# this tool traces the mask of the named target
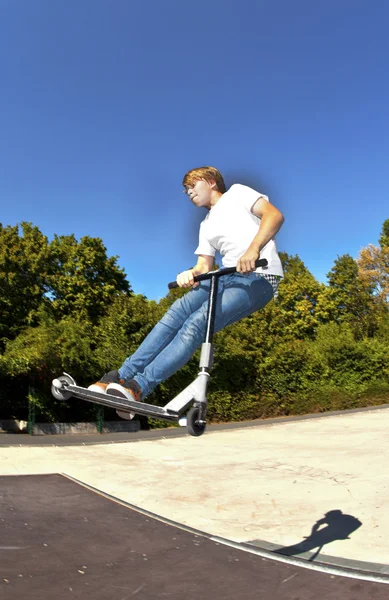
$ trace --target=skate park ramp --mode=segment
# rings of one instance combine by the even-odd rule
[[[251,425],[230,429],[211,428],[202,438],[169,436],[169,430],[137,442],[116,443],[114,436],[99,443],[68,445],[63,437],[57,443],[45,436],[31,446],[23,444],[0,444],[0,517],[2,536],[0,547],[0,594],[7,598],[86,598],[107,599],[196,598],[245,598],[309,600],[314,598],[371,599],[380,600],[388,597],[389,569],[387,565],[387,504],[388,408],[310,419]]]
[[[322,599],[337,598],[357,600],[369,597],[386,599],[389,589],[384,583],[340,576],[330,569],[326,572],[304,568],[293,562],[281,562],[224,544],[200,533],[180,528],[139,512],[92,491],[58,474],[35,476],[9,476],[0,478],[3,540],[0,547],[2,588],[6,598],[84,598],[88,596],[96,599],[161,598],[181,599],[186,598],[229,598],[262,599],[291,598],[307,599],[319,594]]]

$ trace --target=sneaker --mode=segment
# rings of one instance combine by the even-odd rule
[[[106,388],[106,393],[131,400],[134,400],[140,402],[142,401],[142,391],[138,383],[133,379],[126,381],[125,386],[123,380],[121,384],[118,382],[113,382],[108,384]]]
[[[126,382],[125,387],[117,383],[112,383],[108,384],[106,391],[107,395],[115,396],[121,398],[125,398],[129,400],[133,400],[141,402],[142,391],[140,387],[136,381],[132,379]],[[129,420],[133,419],[136,413],[131,411],[117,410],[118,417]]]
[[[107,388],[109,384],[113,383],[120,384],[124,384],[124,380],[120,379],[119,374],[117,370],[113,370],[103,375],[103,376],[99,381],[89,386],[88,390],[96,392],[101,392],[105,393]]]

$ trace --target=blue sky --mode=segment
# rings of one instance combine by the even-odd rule
[[[355,257],[364,245],[377,242],[384,219],[389,218],[389,124],[388,35],[389,3],[383,0],[177,0],[0,0],[0,220],[5,226],[31,220],[50,240],[55,233],[102,237],[109,256],[116,255],[135,292],[156,300],[167,293],[167,285],[178,273],[194,264],[198,227],[205,213],[194,207],[182,193],[181,180],[187,169],[208,164],[220,168],[228,185],[241,181],[270,196],[271,201],[283,211],[286,221],[276,240],[280,250],[299,255],[316,278],[324,282],[337,256],[348,253]]]

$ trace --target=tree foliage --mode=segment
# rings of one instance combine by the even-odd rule
[[[317,316],[320,323],[334,322],[340,324],[346,322],[352,324],[356,335],[360,337],[373,334],[377,325],[376,314],[374,310],[373,289],[370,283],[361,277],[358,264],[349,254],[336,258],[334,265],[327,276],[329,285],[323,287],[319,296],[316,311]]]
[[[278,298],[261,310],[215,334],[215,360],[209,393],[209,417],[214,422],[313,412],[387,402],[389,391],[389,219],[383,225],[378,246],[369,244],[355,261],[349,254],[337,257],[328,275],[328,284],[317,282],[300,257],[281,253],[285,276],[280,285]],[[101,238],[83,237],[79,242],[74,235],[55,236],[51,242],[30,222],[13,227],[0,225],[0,377],[0,418],[12,416],[26,419],[27,398],[33,388],[41,418],[46,420],[90,418],[92,405],[81,402],[55,403],[50,393],[51,380],[63,371],[71,373],[80,385],[87,385],[112,368],[118,368],[140,343],[173,302],[188,291],[181,289],[172,290],[158,303],[133,293],[124,271],[117,265],[117,257],[108,257]],[[197,375],[199,356],[199,351],[180,371],[156,388],[147,401],[165,404]]]
[[[379,244],[381,248],[388,247],[389,247],[389,219],[385,220],[382,227],[381,234],[379,240]]]
[[[48,240],[36,227],[29,223],[24,222],[20,226],[10,227],[12,226],[3,227],[0,223],[0,337],[4,342],[4,339],[13,339],[26,326],[34,321],[34,313],[40,306],[47,289],[47,281],[45,275],[48,263]]]
[[[55,236],[49,247],[49,268],[47,276],[48,287],[50,292],[51,308],[57,319],[71,315],[77,315],[97,323],[99,318],[103,316],[114,299],[120,294],[129,294],[131,289],[123,271],[116,264],[117,257],[107,257],[106,251],[101,238],[82,237],[79,243],[73,235],[66,236]]]
[[[385,308],[389,301],[389,246],[377,246],[370,244],[360,251],[358,262],[361,280],[371,287],[373,291],[378,304]]]

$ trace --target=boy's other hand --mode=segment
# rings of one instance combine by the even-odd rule
[[[256,260],[258,260],[258,251],[249,249],[237,262],[236,271],[242,273],[248,273],[253,271],[256,269],[255,264]]]

